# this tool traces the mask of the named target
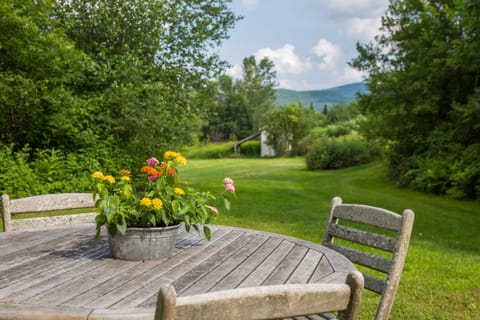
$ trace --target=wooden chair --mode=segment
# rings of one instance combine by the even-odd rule
[[[95,219],[94,201],[91,193],[66,193],[62,194],[51,194],[35,196],[10,200],[7,194],[2,195],[2,217],[4,230],[5,232],[18,230],[33,229],[50,226],[61,225],[72,223],[84,223],[89,222],[93,223]],[[93,210],[89,213],[74,214],[43,217],[26,218],[18,219],[12,219],[12,215],[30,213],[37,215],[47,212],[62,210],[84,209],[86,208]]]
[[[361,296],[363,289],[363,278],[360,272],[356,271],[349,274],[345,284],[312,283],[308,284],[289,284],[257,287],[241,288],[183,297],[177,297],[174,287],[170,285],[160,287],[155,313],[155,320],[219,320],[273,319],[340,310],[344,320],[356,319],[358,314],[361,301]]]
[[[414,212],[408,209],[404,210],[402,215],[380,208],[365,205],[349,204],[342,204],[342,198],[335,197],[332,201],[329,217],[323,242],[324,245],[344,255],[356,264],[366,267],[364,272],[365,288],[381,295],[375,318],[377,320],[385,320],[389,317],[400,279],[406,257],[414,220]],[[363,250],[359,247],[370,249]]]

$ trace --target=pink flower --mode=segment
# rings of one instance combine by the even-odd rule
[[[234,181],[233,180],[229,178],[226,178],[223,180],[224,184],[229,184],[233,185],[234,183]]]
[[[150,157],[152,158],[147,159],[147,163],[152,166],[155,166],[159,164],[159,161],[154,157]]]
[[[235,188],[233,184],[228,183],[226,184],[225,185],[225,190],[229,192],[233,193],[235,192]]]
[[[150,176],[148,176],[149,180],[151,181],[155,181],[158,177],[154,175]]]

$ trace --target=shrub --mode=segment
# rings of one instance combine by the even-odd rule
[[[221,158],[234,157],[234,152],[233,148],[234,142],[229,141],[231,142],[200,144],[182,151],[186,157],[193,159],[217,159]]]
[[[480,198],[480,145],[474,144],[464,149],[459,146],[450,145],[451,151],[442,157],[428,158],[419,154],[414,168],[409,170],[406,174],[402,175],[403,181],[409,181],[408,186],[416,190],[441,195],[449,195],[455,198],[464,199],[476,199]]]
[[[72,192],[83,192],[90,191],[92,182],[91,175],[95,170],[117,171],[128,164],[131,160],[130,156],[118,151],[113,151],[110,147],[99,145],[91,149],[82,150],[77,153],[67,153],[54,149],[40,149],[34,152],[27,147],[15,152],[12,146],[5,146],[0,149],[0,193],[9,194],[11,198],[23,197],[42,194]],[[99,156],[103,154],[107,156],[105,161]],[[118,156],[118,160],[113,158],[112,154]]]
[[[0,149],[0,193],[10,194],[13,198],[18,197],[23,197],[35,194],[40,194],[43,190],[43,186],[37,179],[35,172],[29,164],[29,154],[30,150],[27,146],[16,152],[13,151],[13,146],[5,146]]]
[[[325,127],[324,131],[327,137],[337,137],[344,136],[350,133],[351,129],[348,123],[342,123],[338,124],[331,124]]]
[[[240,145],[240,154],[247,157],[260,157],[261,151],[261,145],[260,141],[247,141]]]
[[[367,163],[377,158],[380,154],[380,149],[376,144],[367,142],[367,141],[357,136],[352,136],[348,138],[337,139],[325,138],[317,140],[315,144],[307,154],[305,159],[306,161],[307,169],[311,170],[326,169],[339,169],[361,164]]]

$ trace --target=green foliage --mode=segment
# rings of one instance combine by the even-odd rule
[[[13,152],[11,145],[10,147],[3,147],[0,151],[0,193],[5,194],[9,194],[12,198],[28,196],[34,194],[41,193],[41,185],[37,179],[33,169],[32,168],[29,163],[29,150],[26,146],[21,150],[17,152]]]
[[[76,153],[67,153],[54,149],[41,149],[34,152],[27,147],[15,152],[13,146],[3,146],[0,150],[0,193],[9,194],[11,198],[23,197],[42,194],[72,192],[88,192],[92,183],[91,178],[91,173],[96,170],[116,170],[132,161],[129,156],[105,146],[80,151]],[[119,159],[115,160],[111,158],[112,153],[118,155]]]
[[[13,0],[0,3],[0,113],[6,116],[0,118],[0,137],[3,143],[12,143],[19,149],[28,144],[32,149],[56,149],[68,152],[91,148],[107,141],[139,158],[159,149],[177,148],[193,143],[199,136],[201,120],[214,88],[209,82],[224,70],[225,66],[214,49],[219,46],[238,19],[228,7],[228,0],[159,1],[155,0],[95,1],[53,1]]]
[[[305,157],[307,169],[311,170],[328,169],[340,169],[371,162],[379,157],[380,153],[379,147],[357,136],[352,136],[338,139],[325,138],[317,140]]]
[[[351,132],[351,128],[347,125],[343,123],[341,124],[330,124],[323,128],[323,130],[326,136],[331,137],[337,137],[344,136],[350,133]]]
[[[52,16],[54,1],[27,1],[1,1],[0,6],[0,112],[0,133],[1,141],[6,144],[13,143],[20,148],[27,144],[34,148],[68,146],[71,128],[75,127],[74,119],[68,116],[68,107],[75,108],[84,104],[83,97],[76,95],[75,91],[85,80],[82,73],[93,65],[83,52],[76,49],[74,42],[67,38]]]
[[[259,157],[261,153],[261,145],[260,141],[254,141],[256,140],[252,141],[247,141],[240,145],[240,153],[242,156],[251,157]]]
[[[294,102],[293,104],[275,109],[268,114],[265,129],[268,134],[268,139],[267,143],[272,146],[277,156],[294,155],[301,155],[305,153],[300,142],[309,132],[314,127],[316,115],[314,110],[304,108]]]
[[[207,121],[204,125],[203,129],[205,138],[214,142],[244,138],[259,130],[265,123],[265,116],[272,109],[275,98],[274,88],[276,75],[273,69],[273,62],[267,58],[263,58],[257,63],[255,57],[251,56],[243,59],[243,78],[234,81],[232,77],[224,75],[219,80],[219,93],[217,101],[210,105]]]
[[[464,0],[446,1],[391,0],[388,10],[382,20],[382,34],[377,36],[375,43],[357,45],[359,56],[351,62],[353,66],[369,74],[367,81],[369,93],[360,95],[359,106],[366,119],[360,127],[362,134],[373,140],[382,140],[388,147],[390,176],[403,185],[442,194],[449,193],[453,185],[453,176],[462,175],[462,170],[455,163],[470,162],[460,150],[480,143],[478,121],[480,58],[478,31],[480,27],[478,16],[480,9],[478,1]],[[463,186],[470,185],[470,191],[462,192],[465,196],[477,198],[475,177]]]
[[[187,157],[191,159],[217,159],[235,157],[234,153],[233,146],[235,142],[229,141],[230,142],[216,143],[201,143],[191,147],[189,147],[183,152]]]
[[[421,158],[417,164],[417,169],[413,169],[407,173],[406,177],[413,177],[409,185],[416,190],[438,194],[447,194],[457,198],[464,198],[475,199],[480,197],[480,144],[472,145],[465,149],[458,145],[454,152],[452,147],[452,153],[446,155],[441,159],[434,158],[428,159]]]

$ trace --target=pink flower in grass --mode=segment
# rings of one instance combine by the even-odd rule
[[[227,177],[228,178],[224,178],[223,182],[225,183],[223,184],[229,184],[233,185],[234,183],[235,182],[231,179]]]
[[[226,184],[225,185],[225,190],[229,192],[233,193],[235,192],[235,188],[233,184],[228,183]]]
[[[148,176],[148,179],[153,182],[153,181],[157,180],[158,177],[154,175],[150,176]]]

